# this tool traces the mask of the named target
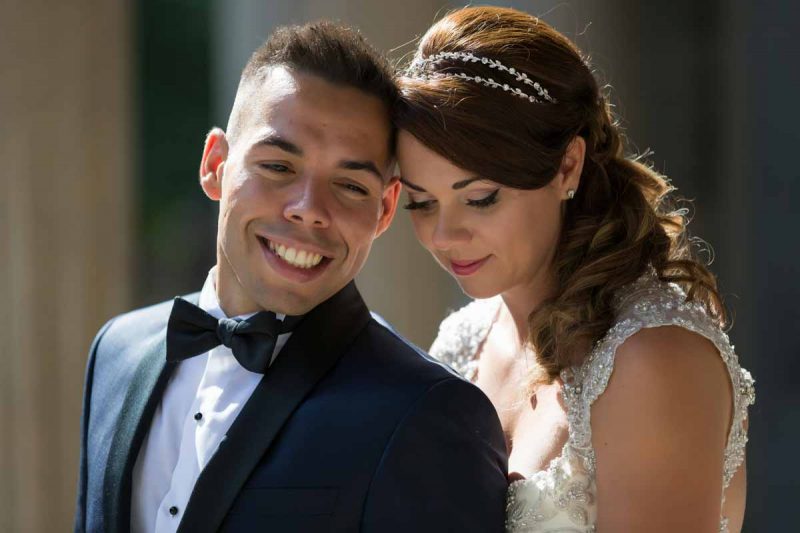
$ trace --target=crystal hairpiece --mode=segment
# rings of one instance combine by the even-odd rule
[[[442,52],[425,58],[417,58],[410,66],[408,71],[412,76],[426,79],[448,77],[454,77],[475,82],[489,87],[502,89],[519,97],[524,98],[533,103],[544,103],[543,100],[554,104],[558,101],[549,95],[548,91],[538,82],[533,81],[524,73],[519,71],[512,67],[507,67],[499,61],[490,58],[477,56],[469,52]],[[512,87],[505,83],[498,82],[493,79],[479,76],[471,76],[465,73],[429,72],[425,67],[443,60],[456,60],[468,63],[480,63],[504,73],[511,75],[517,80],[535,89],[539,98],[524,92],[518,88]]]

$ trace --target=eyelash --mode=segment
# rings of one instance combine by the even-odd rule
[[[363,196],[367,196],[369,193],[367,190],[357,185],[351,183],[347,183],[342,185],[345,189],[355,192]]]
[[[498,188],[487,196],[481,199],[475,200],[467,200],[467,205],[481,209],[487,208],[494,204],[498,201],[499,188]],[[418,202],[410,201],[404,205],[404,209],[410,210],[427,209],[432,205],[433,200],[428,200],[426,201]]]
[[[288,172],[290,170],[288,166],[280,164],[269,164],[266,163],[259,165],[266,170],[271,171],[282,173]]]
[[[410,201],[402,207],[407,210],[412,210],[427,209],[432,203],[431,199],[427,201],[419,202]]]
[[[468,200],[467,203],[468,205],[479,208],[486,208],[496,203],[499,192],[499,187],[487,196],[481,199],[477,200]]]

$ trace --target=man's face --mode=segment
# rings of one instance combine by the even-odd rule
[[[373,240],[387,228],[395,212],[400,184],[389,176],[393,163],[389,148],[390,124],[386,106],[377,98],[356,89],[327,82],[320,77],[272,66],[262,81],[253,81],[238,94],[230,140],[219,130],[212,130],[208,137],[201,165],[201,183],[208,196],[220,202],[217,250],[217,293],[228,316],[264,309],[291,315],[303,314],[335,294],[355,277],[365,262]]]

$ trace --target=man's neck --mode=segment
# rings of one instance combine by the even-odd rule
[[[214,288],[220,307],[227,317],[234,317],[254,313],[262,310],[256,303],[248,298],[242,297],[242,289],[233,276],[220,275],[219,263],[214,268],[212,274],[212,279],[214,284]]]

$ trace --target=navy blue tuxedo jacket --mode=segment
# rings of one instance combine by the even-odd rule
[[[501,532],[504,528],[507,457],[501,426],[491,403],[478,389],[415,348],[371,316],[353,282],[305,316],[255,390],[199,478],[180,522],[179,531],[364,532]],[[119,316],[105,325],[94,340],[88,362],[84,398],[76,531],[108,532],[129,531],[133,465],[175,364],[166,362],[165,331],[172,304],[167,302]]]

